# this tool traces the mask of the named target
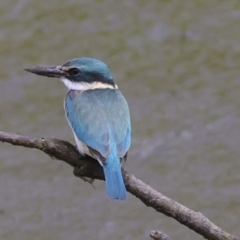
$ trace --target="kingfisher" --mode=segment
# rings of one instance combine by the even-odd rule
[[[72,130],[75,140],[77,149],[81,155],[88,155],[96,159],[103,168],[105,178],[106,192],[109,199],[114,200],[126,200],[127,194],[121,169],[121,162],[127,159],[127,155],[131,142],[131,125],[129,109],[127,102],[115,83],[108,65],[101,61],[93,58],[80,57],[75,59],[70,60],[61,66],[53,66],[43,67],[37,66],[24,69],[27,71],[42,76],[54,78],[59,78],[65,84],[68,89],[67,95],[64,100],[64,109],[67,120]]]

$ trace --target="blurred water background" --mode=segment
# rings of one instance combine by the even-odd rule
[[[23,68],[35,65],[50,65],[61,64],[70,59],[81,56],[95,57],[108,63],[119,87],[127,99],[131,110],[133,133],[132,145],[126,167],[132,173],[162,193],[196,211],[200,211],[223,229],[233,234],[240,236],[240,54],[240,2],[236,0],[220,1],[177,0],[167,1],[136,1],[132,0],[116,1],[70,0],[66,1],[10,0],[1,0],[0,8],[0,130],[36,137],[53,137],[68,140],[74,144],[72,133],[65,119],[62,101],[67,91],[64,85],[55,79],[43,78],[24,72]],[[106,200],[104,183],[99,181],[95,183],[96,189],[73,176],[71,168],[62,162],[54,161],[39,151],[17,147],[0,143],[0,239],[7,240],[56,240],[76,239],[101,240],[109,239],[140,240],[148,239],[149,230],[158,229],[168,234],[174,239],[204,239],[192,231],[173,220],[146,207],[139,200],[129,195],[127,202],[113,202]]]

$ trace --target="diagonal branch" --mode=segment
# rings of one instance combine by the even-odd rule
[[[161,194],[145,183],[138,179],[133,175],[129,173],[124,169],[122,169],[123,175],[127,190],[142,201],[146,206],[154,208],[157,211],[175,219],[189,228],[198,233],[207,239],[214,240],[240,240],[240,238],[234,236],[224,231],[214,224],[201,213],[193,211],[173,200]],[[69,164],[75,169],[74,174],[79,177],[85,177],[103,180],[104,178],[102,169],[96,160],[85,156],[81,156],[73,145],[66,141],[60,140],[53,138],[34,138],[3,132],[0,131],[0,141],[29,148],[39,149],[57,160],[61,160]]]

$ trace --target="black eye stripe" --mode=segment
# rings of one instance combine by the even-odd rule
[[[69,73],[72,75],[77,76],[80,72],[81,71],[77,68],[71,68],[70,70],[69,68]]]

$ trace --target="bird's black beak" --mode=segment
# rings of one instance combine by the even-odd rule
[[[61,66],[54,66],[46,67],[34,66],[36,67],[27,68],[23,69],[29,72],[33,73],[37,75],[48,77],[52,77],[61,78],[66,76],[66,72],[61,69]]]

